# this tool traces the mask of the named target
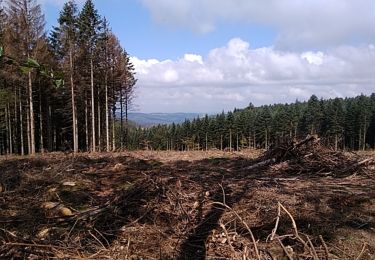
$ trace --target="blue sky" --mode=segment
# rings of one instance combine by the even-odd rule
[[[220,29],[206,33],[201,33],[184,28],[171,25],[167,26],[158,24],[154,22],[149,11],[139,0],[96,0],[94,3],[100,14],[108,19],[111,27],[114,32],[119,38],[122,44],[130,54],[138,57],[144,59],[154,58],[163,60],[168,59],[176,59],[182,57],[186,53],[196,53],[202,55],[206,54],[210,50],[219,46],[225,45],[231,38],[238,37],[251,42],[253,47],[258,47],[267,46],[273,43],[276,37],[276,32],[269,27],[231,22],[224,22],[219,25]],[[46,16],[47,28],[56,25],[62,1],[47,0],[44,6]],[[79,3],[84,1],[76,1]]]
[[[129,53],[136,68],[138,81],[135,103],[137,110],[143,112],[188,112],[213,113],[245,106],[250,102],[258,105],[308,99],[313,93],[324,98],[354,96],[362,93],[369,94],[375,91],[375,77],[373,71],[375,64],[375,32],[373,28],[373,13],[375,13],[375,2],[371,0],[267,0],[94,0],[95,5],[101,15],[107,17],[114,32]],[[59,0],[42,0],[48,27],[54,25],[63,2]]]

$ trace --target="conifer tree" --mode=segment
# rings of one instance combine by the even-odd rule
[[[83,54],[86,58],[90,72],[90,81],[91,103],[91,134],[92,140],[91,149],[94,153],[96,150],[96,134],[95,113],[96,115],[95,106],[95,94],[96,96],[94,77],[95,79],[94,57],[97,45],[98,39],[99,39],[102,27],[102,22],[100,17],[98,13],[93,4],[92,0],[87,0],[84,5],[82,10],[79,15],[78,21],[79,29],[79,38],[81,50]]]
[[[44,16],[41,11],[41,6],[34,0],[7,0],[7,16],[8,22],[7,26],[8,44],[6,46],[5,50],[7,50],[16,58],[21,62],[28,59],[35,58],[35,52],[37,44],[44,38]],[[28,146],[29,154],[35,154],[35,121],[33,93],[33,74],[32,70],[27,70],[27,94],[28,92],[27,128]]]
[[[74,1],[70,1],[65,3],[58,19],[59,26],[53,29],[51,34],[50,41],[56,52],[58,57],[60,58],[61,66],[62,71],[66,71],[69,76],[69,80],[71,96],[71,105],[73,137],[73,149],[74,153],[78,152],[79,137],[78,133],[77,110],[75,94],[74,67],[74,60],[76,55],[77,35],[77,7]]]

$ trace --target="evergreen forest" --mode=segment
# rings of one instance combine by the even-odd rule
[[[334,149],[357,150],[374,149],[375,145],[375,93],[370,96],[361,95],[354,98],[338,98],[326,100],[320,99],[314,95],[306,102],[297,102],[290,104],[278,104],[255,107],[251,104],[245,109],[236,109],[232,112],[222,113],[215,116],[208,116],[186,121],[182,124],[160,125],[145,129],[140,128],[132,129],[129,135],[131,149],[180,150],[201,150],[216,149],[232,151],[247,148],[260,148],[267,149],[287,140],[306,138],[307,134],[320,136],[324,144]]]
[[[76,153],[80,151],[112,151],[126,146],[127,127],[127,114],[132,102],[136,81],[134,68],[125,49],[121,46],[119,40],[111,30],[109,22],[99,14],[91,0],[87,0],[80,11],[73,0],[65,3],[60,13],[56,26],[47,33],[44,16],[40,4],[35,0],[0,0],[0,154],[18,154],[22,155],[56,151],[72,151]],[[119,119],[115,118],[118,111],[122,111]]]

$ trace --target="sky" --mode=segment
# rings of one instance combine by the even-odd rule
[[[134,101],[134,110],[138,112],[179,112],[216,113],[246,107],[250,102],[257,106],[276,103],[287,103],[307,100],[313,93],[321,98],[348,97],[375,92],[375,34],[374,25],[375,1],[371,0],[163,0],[93,0],[95,5],[101,15],[106,17],[123,46],[131,56],[137,74],[136,97]],[[49,29],[55,24],[64,0],[41,0]],[[84,0],[77,0],[81,5]]]

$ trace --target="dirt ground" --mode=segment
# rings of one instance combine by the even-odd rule
[[[332,155],[335,160],[322,155],[322,162],[314,158],[309,161],[281,162],[266,166],[255,167],[262,159],[262,151],[247,151],[232,153],[216,151],[200,152],[162,152],[140,151],[139,152],[108,154],[83,154],[76,156],[56,153],[32,158],[10,157],[0,159],[0,259],[44,259],[48,258],[67,259],[375,259],[375,168],[371,163],[352,169],[352,155]],[[361,160],[374,157],[374,153],[355,155]]]

